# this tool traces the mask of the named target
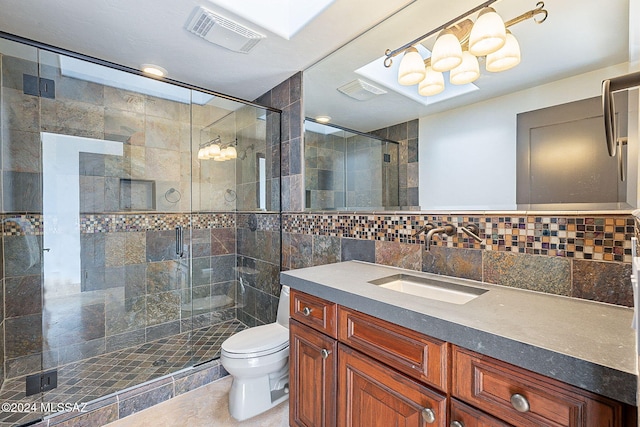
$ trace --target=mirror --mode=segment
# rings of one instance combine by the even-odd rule
[[[442,1],[423,0],[414,2],[304,71],[305,115],[311,118],[322,115],[333,117],[331,124],[366,133],[419,118],[418,176],[409,179],[419,179],[419,202],[421,210],[505,210],[540,209],[569,210],[577,206],[518,204],[516,200],[517,152],[517,114],[601,95],[601,80],[633,72],[628,58],[638,56],[639,45],[629,43],[630,38],[637,37],[636,29],[629,30],[629,10],[638,0],[612,0],[605,5],[597,1],[545,0],[548,19],[539,25],[530,19],[509,28],[518,40],[522,54],[521,63],[513,69],[499,73],[487,72],[481,63],[480,78],[470,87],[448,85],[443,94],[425,98],[416,94],[416,86],[402,88],[414,91],[407,96],[398,92],[396,70],[384,68],[384,50],[399,47],[478,5],[478,1],[466,0],[443,5]],[[537,7],[535,1],[497,2],[493,6],[505,21]],[[638,93],[629,93],[629,141],[637,145]],[[632,183],[637,169],[638,149],[629,146],[627,170]],[[635,184],[626,189],[631,198],[613,205],[613,209],[626,209],[635,206],[637,188]],[[434,35],[420,43],[425,50],[431,49],[436,39]],[[596,205],[579,205],[580,209],[604,209]],[[602,156],[608,156],[603,139]],[[393,58],[395,67],[400,62],[401,56]],[[380,70],[382,77],[374,75],[372,69]]]

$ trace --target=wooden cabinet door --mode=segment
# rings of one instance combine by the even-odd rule
[[[338,349],[338,425],[342,427],[387,427],[391,426],[414,427],[446,427],[446,397],[432,390],[396,371],[340,343]]]
[[[336,385],[336,378],[337,342],[330,338],[294,320],[290,320],[290,424],[294,426],[317,427],[335,427]]]

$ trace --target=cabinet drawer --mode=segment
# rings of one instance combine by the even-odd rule
[[[623,426],[623,408],[622,404],[569,385],[485,356],[453,346],[452,360],[453,378],[452,395],[498,418],[518,426],[536,427],[541,426],[573,426],[577,427],[592,426]]]
[[[347,427],[401,426],[406,427],[445,427],[447,415],[447,400],[445,396],[343,344],[338,344],[338,426]]]
[[[314,296],[292,289],[291,288],[290,301],[290,317],[298,321],[330,336],[336,339],[337,335],[337,323],[336,318],[337,306],[336,304]]]
[[[411,330],[341,306],[338,310],[338,337],[340,341],[410,376],[442,390],[447,390],[447,376],[448,344]]]
[[[511,425],[505,423],[463,403],[452,398],[451,403],[451,420],[450,427],[511,427]]]

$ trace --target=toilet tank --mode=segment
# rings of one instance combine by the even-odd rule
[[[289,311],[290,290],[289,286],[283,285],[281,289],[280,297],[279,302],[277,313],[277,323],[278,323],[287,328],[289,327]]]

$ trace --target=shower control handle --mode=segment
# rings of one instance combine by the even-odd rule
[[[176,255],[181,258],[183,257],[183,230],[182,226],[178,225],[175,230],[176,230]]]
[[[321,357],[324,359],[327,359],[331,353],[332,352],[326,349],[322,349],[320,353],[321,353]]]
[[[309,307],[304,307],[302,311],[303,315],[307,317],[309,317],[312,311]]]

